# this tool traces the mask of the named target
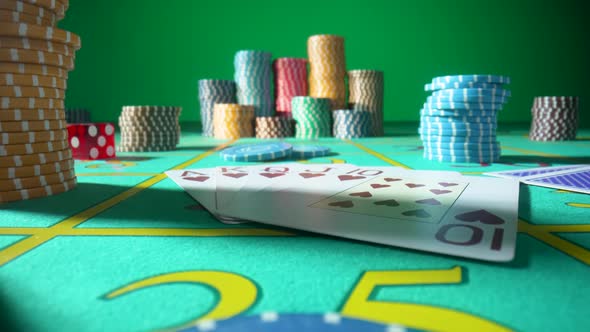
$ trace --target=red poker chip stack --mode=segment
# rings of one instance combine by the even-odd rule
[[[279,115],[291,117],[291,99],[296,96],[306,96],[308,92],[307,63],[307,60],[302,58],[279,58],[274,61],[273,66],[275,82],[275,92],[276,110]]]
[[[532,121],[529,136],[530,140],[537,141],[550,141],[571,140],[575,139],[578,125],[578,114],[579,98],[571,96],[545,96],[541,97],[535,97],[532,110]]]

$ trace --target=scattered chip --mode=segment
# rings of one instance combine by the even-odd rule
[[[317,157],[322,157],[327,155],[331,152],[330,148],[324,146],[316,145],[295,145],[292,150],[291,157],[298,159],[307,159]]]
[[[245,162],[266,161],[289,157],[292,151],[292,145],[282,142],[274,142],[272,143],[252,144],[242,145],[231,147],[221,151],[220,156],[226,161],[240,161]]]

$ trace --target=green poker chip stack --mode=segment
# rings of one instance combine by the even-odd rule
[[[292,100],[292,116],[296,123],[296,128],[295,137],[302,139],[316,139],[320,137],[328,137],[332,136],[332,116],[331,112],[330,99],[326,98],[302,97],[294,97]]]

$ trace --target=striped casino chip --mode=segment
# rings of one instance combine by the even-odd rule
[[[262,139],[281,138],[290,137],[294,136],[294,121],[288,117],[278,116],[272,117],[256,117],[256,138]]]
[[[121,130],[121,139],[116,149],[121,152],[139,152],[162,151],[174,150],[179,141],[180,124],[178,120],[183,108],[174,106],[123,106],[121,114],[119,118],[119,126]]]
[[[213,125],[214,137],[218,139],[236,139],[244,137],[254,137],[255,133],[254,129],[255,115],[255,107],[250,105],[243,105],[232,103],[225,104],[214,104]]]
[[[294,96],[303,96],[307,95],[308,88],[307,59],[295,58],[278,58],[273,63],[273,67],[275,82],[275,95],[276,111],[280,113],[284,116],[291,116],[291,101]]]
[[[236,84],[234,81],[213,79],[203,79],[198,82],[199,93],[200,111],[202,130],[202,135],[206,137],[214,137],[214,131],[213,124],[214,104],[219,103],[223,104],[230,103],[237,103],[236,92]]]
[[[326,98],[330,99],[331,105],[331,109],[339,109],[346,108],[346,87],[345,83],[346,71],[346,64],[344,48],[344,37],[333,35],[315,35],[308,38],[307,45],[307,49],[310,69],[309,74],[309,96],[319,98]]]
[[[296,121],[295,136],[296,138],[305,139],[316,139],[320,137],[332,137],[332,127],[331,100],[326,98],[303,97],[299,96],[292,99],[292,118]]]
[[[533,141],[552,141],[575,140],[577,133],[579,112],[578,108],[579,98],[570,96],[544,96],[542,97],[535,97],[531,111],[532,117],[529,139]]]
[[[372,136],[373,132],[372,133],[373,127],[371,126],[372,120],[372,114],[366,111],[350,110],[335,110],[333,113],[334,120],[333,127],[333,134],[335,138],[346,139]]]
[[[384,136],[383,119],[384,87],[384,76],[382,71],[370,70],[352,70],[348,71],[349,93],[349,107],[353,110],[369,112],[371,116],[371,126],[369,136]]]

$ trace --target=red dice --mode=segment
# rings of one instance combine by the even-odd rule
[[[92,160],[113,158],[116,156],[115,149],[115,126],[111,123],[76,123],[67,125],[69,139],[69,143],[72,153],[74,159]]]

